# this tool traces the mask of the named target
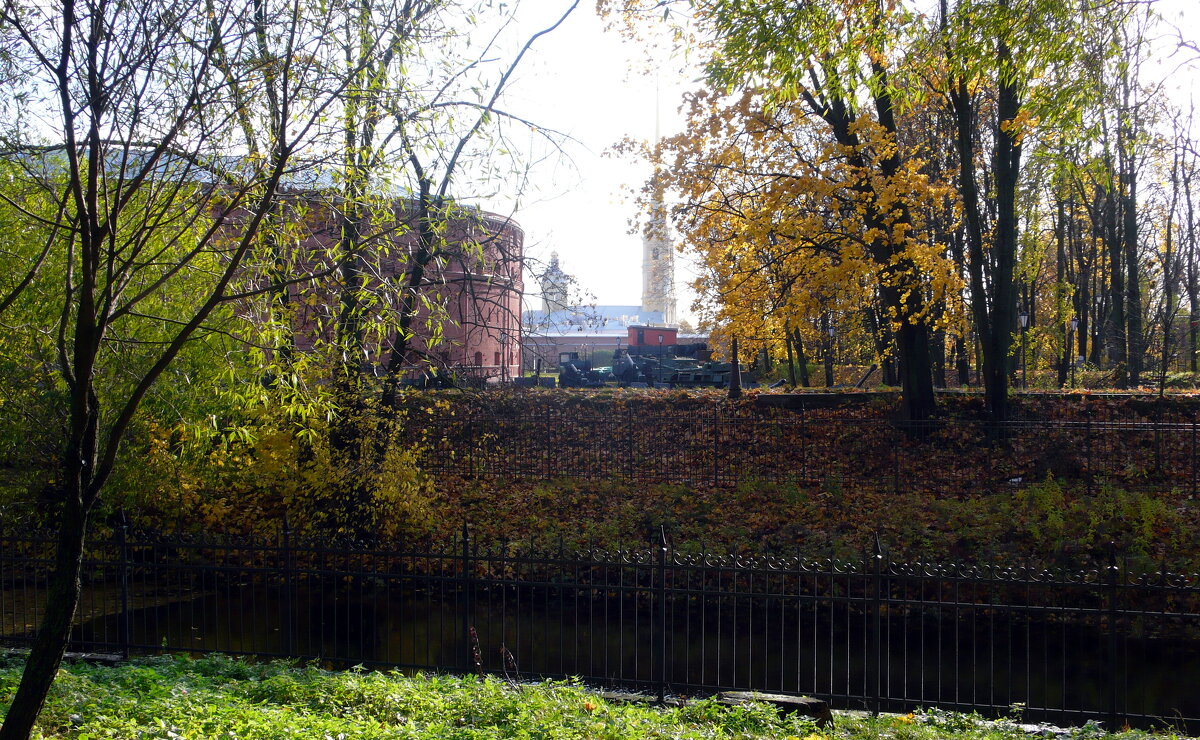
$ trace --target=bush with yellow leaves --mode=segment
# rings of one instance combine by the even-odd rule
[[[304,534],[354,538],[423,536],[430,528],[432,483],[417,466],[418,451],[400,439],[404,415],[355,414],[354,418],[305,420],[301,423],[264,412],[223,434],[201,436],[183,427],[168,428],[154,424],[145,426],[113,481],[109,500],[112,507],[124,507],[135,525],[216,531],[259,532],[278,530],[286,516],[293,531]]]

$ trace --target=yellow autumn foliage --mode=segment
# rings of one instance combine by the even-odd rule
[[[840,332],[863,332],[862,310],[871,306],[897,326],[902,321],[956,326],[963,321],[960,279],[945,245],[933,237],[927,224],[930,213],[952,223],[956,218],[952,189],[932,177],[921,152],[904,147],[869,117],[856,120],[851,129],[859,144],[852,148],[836,144],[826,135],[825,124],[808,113],[800,103],[768,103],[758,90],[727,97],[707,89],[689,97],[687,132],[663,142],[654,154],[659,167],[653,187],[670,189],[679,200],[673,215],[681,250],[691,256],[698,268],[696,310],[722,347],[735,332],[751,352],[762,345],[778,352],[788,327],[820,342],[822,321],[836,323]],[[901,311],[879,304],[879,287],[895,287],[903,296]],[[901,153],[900,170],[886,177],[878,161]]]
[[[365,412],[354,421],[354,439],[348,444],[334,440],[335,428],[327,421],[307,421],[303,427],[266,415],[241,428],[249,432],[205,441],[188,441],[186,429],[151,426],[141,432],[134,447],[141,460],[124,466],[113,484],[112,502],[135,512],[146,523],[162,526],[177,522],[187,527],[245,532],[276,528],[286,515],[294,531],[329,536],[413,537],[426,533],[431,525],[432,482],[417,465],[418,448],[406,442],[401,435],[403,419],[387,420]]]

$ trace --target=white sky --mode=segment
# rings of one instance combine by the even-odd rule
[[[598,304],[639,304],[641,299],[641,236],[629,233],[629,220],[637,216],[634,194],[650,172],[642,162],[601,155],[623,137],[650,141],[655,135],[656,87],[662,135],[675,134],[683,125],[677,110],[682,93],[694,83],[667,63],[658,75],[644,72],[647,51],[608,30],[594,12],[594,0],[582,0],[578,9],[553,33],[538,40],[531,56],[524,61],[505,100],[505,107],[576,139],[565,146],[566,157],[542,163],[534,173],[535,192],[527,193],[515,214],[526,233],[526,254],[533,259],[548,260],[551,252],[558,251],[563,269],[576,277]],[[1200,0],[1156,0],[1159,13],[1183,29],[1184,36],[1200,44]],[[1169,62],[1160,67],[1172,97],[1178,101],[1200,98],[1196,64],[1180,68]],[[565,0],[526,0],[523,12],[532,11],[527,27],[536,30],[547,25],[570,4]],[[677,255],[676,276],[680,316],[689,318],[693,295],[685,286],[694,277],[686,262]],[[1173,48],[1175,43],[1162,40],[1161,49]],[[529,284],[526,289],[532,298],[538,287]]]
[[[635,192],[649,175],[649,167],[633,159],[601,155],[621,139],[652,140],[655,132],[656,75],[643,73],[644,48],[622,40],[616,32],[607,32],[594,10],[594,0],[585,0],[557,31],[538,40],[533,58],[527,58],[505,98],[505,107],[517,110],[543,126],[569,135],[564,158],[542,164],[536,175],[537,193],[528,193],[515,214],[526,235],[526,255],[545,262],[557,250],[563,270],[579,279],[580,287],[600,304],[635,305],[641,303],[641,237],[630,233],[629,219],[636,217]],[[664,68],[658,79],[662,134],[669,135],[683,127],[677,108],[688,81]],[[687,314],[692,298],[684,286],[692,276],[677,256],[676,277],[681,317]],[[560,12],[568,3],[535,0],[539,17],[549,18],[555,9]],[[532,295],[538,288],[529,284],[526,291]]]

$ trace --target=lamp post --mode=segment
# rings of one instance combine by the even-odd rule
[[[1075,369],[1077,364],[1076,360],[1074,336],[1079,324],[1078,317],[1073,316],[1070,321],[1070,330],[1068,338],[1068,343],[1069,355],[1071,359],[1071,387],[1075,388]]]
[[[501,383],[505,383],[508,379],[508,343],[510,338],[507,331],[501,331],[499,336],[500,344]]]
[[[659,344],[658,356],[657,383],[662,383],[662,369],[663,353],[664,335],[660,332],[657,336],[658,346]]]
[[[834,344],[836,332],[832,319],[830,319],[827,327],[828,339],[828,346],[826,356],[826,386],[832,388],[835,382],[834,373]]]
[[[1021,333],[1021,354],[1022,386],[1023,390],[1027,388],[1026,340],[1026,331],[1029,320],[1029,314],[1023,311],[1018,315]]]

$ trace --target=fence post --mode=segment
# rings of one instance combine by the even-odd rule
[[[880,711],[880,701],[882,678],[880,674],[882,662],[880,655],[881,646],[880,631],[883,551],[878,531],[874,533],[873,562],[873,591],[869,617],[870,641],[868,659],[865,663],[867,670],[874,673],[874,679],[868,672],[867,679],[871,692],[871,712],[877,717]]]
[[[543,472],[542,476],[543,480],[551,480],[551,442],[552,435],[551,416],[551,411],[548,405],[544,412],[545,416],[544,423],[542,427],[542,434],[538,435],[542,445],[541,456],[543,464]]]
[[[468,454],[468,472],[469,476],[474,477],[475,473],[476,455],[474,440],[474,431],[475,423],[469,415],[465,421],[465,430],[466,443]]]
[[[1116,559],[1114,543],[1109,542],[1108,563],[1106,569],[1106,578],[1108,589],[1108,632],[1107,669],[1109,694],[1108,699],[1108,732],[1117,733],[1118,703],[1118,687],[1122,682],[1118,680],[1119,648],[1117,625],[1119,592],[1118,587],[1119,570]]]
[[[633,432],[634,426],[634,413],[632,405],[628,409],[628,423],[626,429],[629,431],[625,434],[626,442],[626,454],[627,470],[626,479],[629,483],[635,480],[634,441]]]
[[[1153,422],[1154,434],[1154,447],[1155,469],[1155,475],[1161,477],[1162,473],[1162,406],[1156,403]]]
[[[720,423],[719,410],[714,407],[712,428],[713,442],[712,451],[713,461],[712,466],[713,484],[714,488],[719,487],[720,483],[719,470],[720,448],[719,425]]]
[[[283,612],[282,616],[283,642],[283,647],[288,657],[297,657],[297,651],[294,619],[295,611],[295,573],[290,524],[286,513],[283,518],[281,533],[281,546],[283,558]]]
[[[807,425],[805,409],[803,401],[801,401],[799,409],[800,418],[801,440],[801,458],[802,480],[807,481],[808,477],[807,448]]]
[[[460,637],[462,641],[463,648],[460,652],[463,661],[464,675],[470,674],[474,666],[474,650],[470,635],[472,627],[471,620],[473,612],[473,594],[471,568],[471,556],[468,523],[464,518],[462,525],[461,536],[461,563],[460,586],[462,594],[463,606],[461,617]]]
[[[900,495],[900,462],[899,460],[901,439],[894,439],[891,446],[893,459],[893,494],[897,499]],[[893,434],[895,433],[893,428]]]
[[[658,663],[657,679],[659,704],[663,704],[665,700],[666,686],[668,678],[667,665],[667,600],[666,577],[668,544],[664,525],[660,525],[660,544],[658,556],[658,592],[657,596],[659,617],[656,634],[658,645],[657,655]]]
[[[1195,500],[1197,489],[1197,481],[1200,476],[1200,471],[1197,470],[1197,417],[1195,412],[1193,412],[1191,422],[1191,475],[1190,498]]]
[[[120,650],[123,658],[128,660],[130,652],[129,599],[129,574],[132,566],[128,543],[128,521],[123,506],[119,511],[119,520],[117,529],[119,568],[120,566],[120,611],[119,628]]]
[[[1094,464],[1092,450],[1093,442],[1092,425],[1093,409],[1089,406],[1085,411],[1085,454],[1086,476],[1086,486],[1088,495],[1093,494]]]

